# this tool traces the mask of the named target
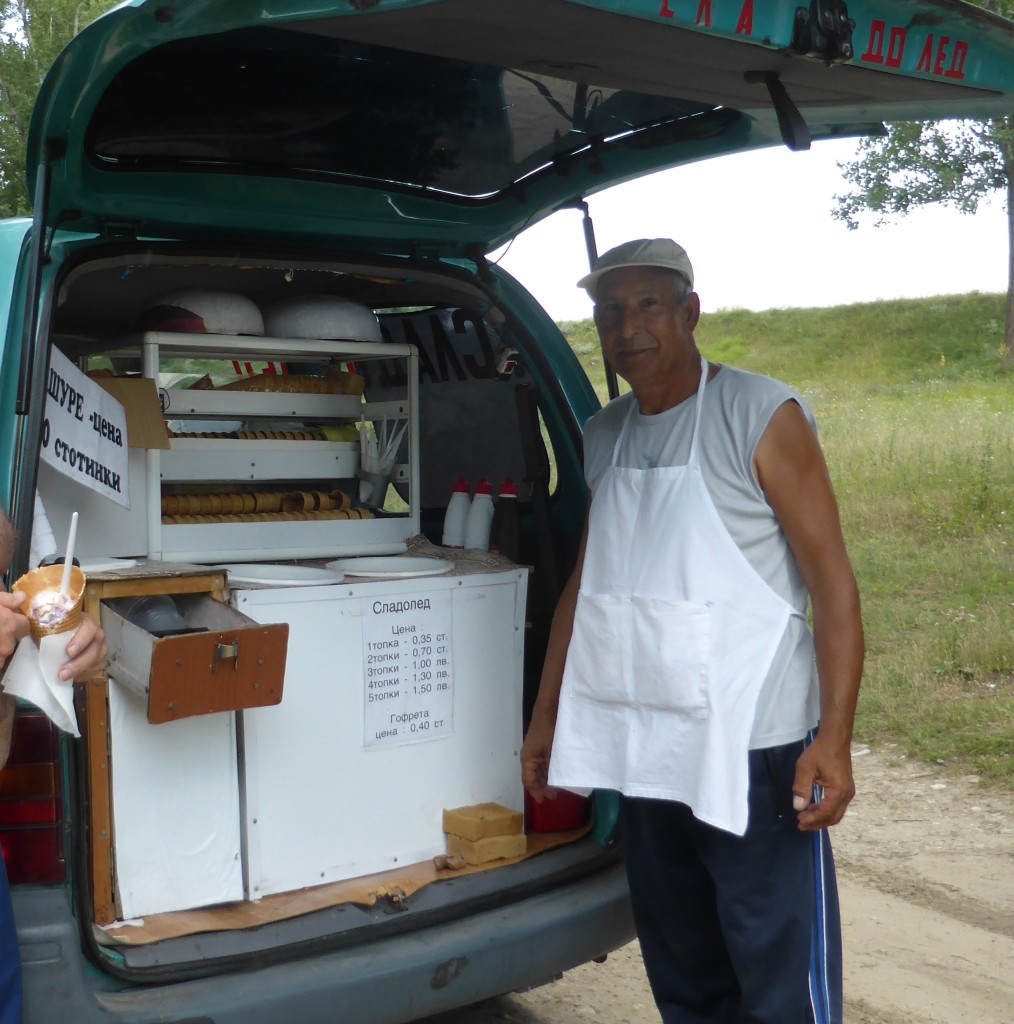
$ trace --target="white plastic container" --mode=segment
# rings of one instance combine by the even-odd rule
[[[442,538],[442,543],[444,547],[464,548],[466,525],[471,504],[468,482],[464,477],[460,477],[454,487],[445,513]]]
[[[490,531],[494,510],[492,486],[488,479],[483,477],[476,486],[475,493],[467,516],[464,540],[465,549],[489,550]]]

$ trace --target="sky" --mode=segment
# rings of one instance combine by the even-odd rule
[[[759,311],[773,308],[827,306],[879,300],[1007,290],[1008,247],[1006,218],[1001,193],[970,216],[939,206],[927,207],[877,228],[873,214],[865,215],[855,232],[832,218],[833,196],[847,189],[837,165],[854,157],[856,141],[815,142],[810,151],[794,153],[782,147],[700,162],[611,188],[588,198],[599,253],[630,238],[672,237],[686,247],[695,271],[695,286],[705,312],[737,308]],[[574,283],[588,268],[580,210],[563,210],[530,228],[490,257],[525,285],[557,321],[589,318],[592,302]]]

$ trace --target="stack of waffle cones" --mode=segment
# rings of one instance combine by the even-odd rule
[[[67,610],[62,616],[52,615],[40,620],[36,606],[39,596],[46,592],[59,594],[64,570],[64,565],[56,564],[35,569],[20,577],[12,586],[12,592],[25,594],[24,612],[29,619],[32,636],[37,646],[43,636],[75,631],[81,619],[85,586],[85,574],[76,566],[72,566],[68,585]]]

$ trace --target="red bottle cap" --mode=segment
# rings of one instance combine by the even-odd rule
[[[484,494],[492,495],[493,491],[492,485],[488,479],[482,476],[477,484],[475,490],[475,495]]]
[[[468,493],[470,489],[468,481],[462,476],[458,479],[453,488],[453,492],[458,493]]]
[[[517,497],[517,487],[511,478],[506,478],[501,486],[499,494],[500,497]]]

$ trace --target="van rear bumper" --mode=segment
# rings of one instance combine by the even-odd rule
[[[623,863],[614,863],[599,873],[502,907],[353,948],[185,982],[130,987],[102,973],[83,958],[78,932],[62,890],[18,889],[13,892],[25,983],[25,1024],[113,1024],[275,1024],[286,1019],[308,1024],[399,1024],[543,982],[572,967],[602,955],[630,941],[634,932]]]

